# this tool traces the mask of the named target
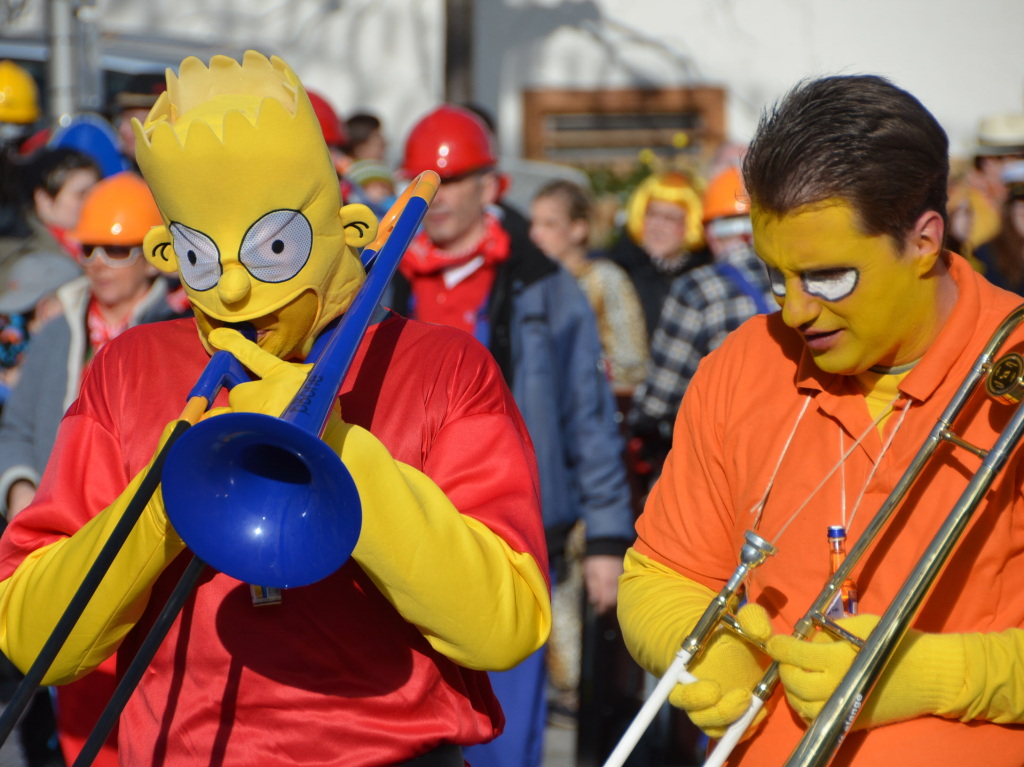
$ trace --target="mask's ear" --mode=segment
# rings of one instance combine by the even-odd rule
[[[145,236],[143,243],[144,254],[148,262],[159,270],[166,273],[178,273],[178,262],[172,246],[170,234],[166,226],[161,225],[151,228]]]
[[[344,229],[346,243],[351,247],[360,248],[372,242],[377,235],[378,227],[377,219],[368,206],[361,204],[347,204],[340,209],[339,214]]]

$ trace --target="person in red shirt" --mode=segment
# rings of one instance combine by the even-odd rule
[[[484,671],[511,667],[541,647],[550,628],[546,554],[534,453],[515,403],[487,351],[465,334],[400,318],[378,307],[327,419],[322,442],[340,458],[360,505],[358,540],[340,568],[319,580],[272,583],[275,559],[249,583],[206,568],[120,717],[118,751],[122,764],[245,766],[430,764],[463,766],[462,747],[495,738],[504,721]],[[103,346],[83,380],[80,396],[67,412],[33,503],[16,517],[0,542],[0,649],[22,669],[30,666],[101,545],[153,468],[154,455],[179,421],[190,390],[217,349],[231,351],[257,378],[218,395],[208,420],[244,411],[280,416],[312,369],[303,363],[319,336],[350,308],[366,277],[356,251],[374,240],[378,222],[364,205],[341,205],[336,175],[312,107],[299,80],[285,62],[249,51],[243,59],[185,60],[143,125],[136,122],[137,157],[163,219],[144,239],[145,259],[165,272],[179,272],[195,316],[131,328]],[[199,487],[201,478],[180,472],[163,480],[43,682],[61,684],[82,677],[116,651],[121,674],[186,568],[185,542],[169,519],[164,500],[172,486]],[[318,513],[351,525],[352,497],[333,496],[315,508],[293,498],[287,487],[308,485],[294,459],[282,460],[264,474],[269,499],[238,499],[239,516],[261,501],[290,509],[281,524]],[[205,526],[237,510],[212,510],[213,489],[199,493],[196,512]],[[203,469],[237,484],[255,481],[256,473],[236,477],[223,462]],[[224,551],[252,551],[242,535],[217,542]],[[300,561],[317,542],[314,536],[291,553]],[[284,539],[287,531],[270,529],[268,539]]]
[[[781,682],[728,761],[732,765],[784,764],[856,656],[852,645],[821,632],[808,642],[790,635],[830,575],[829,527],[843,526],[852,545],[899,480],[995,330],[1020,299],[986,282],[963,258],[945,249],[948,143],[942,127],[915,97],[874,75],[813,79],[798,86],[763,117],[744,162],[744,181],[750,196],[754,243],[782,312],[750,318],[705,359],[688,388],[675,423],[672,450],[638,524],[621,583],[619,616],[628,647],[642,665],[661,675],[712,598],[735,570],[746,530],[754,530],[778,550],[749,577],[739,623],[767,645],[767,656],[727,631],[718,632],[689,670],[698,681],[676,685],[669,698],[715,739],[746,711],[768,660],[778,661]],[[1023,536],[1020,487],[1024,461],[1018,452],[1000,475],[857,717],[833,765],[976,763],[981,752],[987,765],[1016,766],[1024,749],[1024,593],[1016,586],[1024,572],[1017,542]],[[864,637],[872,631],[982,460],[966,451],[942,447],[889,525],[851,572],[860,599],[855,616],[836,603],[832,612],[849,632]],[[990,447],[1010,416],[1005,405],[979,396],[963,408],[955,429],[969,443]]]

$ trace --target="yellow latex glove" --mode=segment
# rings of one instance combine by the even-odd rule
[[[982,635],[930,634],[911,629],[902,640],[855,722],[852,729],[864,729],[932,714],[954,716],[964,689],[967,665],[965,636],[978,637]],[[780,676],[789,704],[805,721],[811,721],[818,714],[849,668],[856,654],[856,647],[819,631],[811,642],[790,636],[776,635],[768,643],[769,654],[780,663]],[[861,615],[838,620],[845,629],[865,639],[879,621],[878,615]]]
[[[186,546],[168,522],[159,489],[152,497],[61,651],[42,681],[44,685],[66,683],[85,675],[113,653],[141,616],[146,606],[153,582]],[[69,538],[63,538],[31,553],[9,578],[0,583],[0,649],[23,672],[31,666],[103,546],[152,466],[152,462],[137,475],[117,499]],[[164,429],[154,459],[175,426],[173,422]]]
[[[626,645],[639,664],[659,677],[663,675],[687,636],[715,596],[715,592],[673,570],[631,549],[626,554],[624,574],[620,582],[618,615]],[[676,686],[668,698],[672,704],[686,711],[693,722],[712,738],[720,738],[730,724],[740,718],[749,706],[752,691],[770,661],[760,650],[722,628],[717,632],[699,658],[691,663],[688,670],[699,681]],[[772,635],[767,613],[760,606],[752,604],[743,607],[736,615],[744,631],[757,641],[764,642]],[[747,732],[752,733],[766,714],[766,708],[760,711]]]
[[[230,328],[216,328],[209,333],[208,342],[217,349],[230,352],[243,365],[258,378],[253,381],[237,385],[229,391],[229,403],[231,411],[260,413],[277,417],[282,414],[304,382],[312,365],[288,362],[279,359],[247,339],[239,332]]]

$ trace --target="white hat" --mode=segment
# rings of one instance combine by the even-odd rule
[[[977,154],[982,155],[1004,155],[1024,153],[1024,114],[1001,114],[984,118],[979,122]]]
[[[0,314],[15,315],[28,312],[45,296],[56,291],[59,287],[81,275],[81,269],[70,256],[49,252],[34,252],[23,256],[16,261],[9,274],[7,283],[0,295]]]

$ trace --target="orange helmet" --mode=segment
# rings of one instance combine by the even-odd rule
[[[717,218],[746,215],[750,213],[750,202],[745,190],[740,172],[735,166],[731,166],[719,174],[711,181],[706,190],[703,203],[703,218],[704,224]]]
[[[345,146],[348,142],[348,138],[344,131],[341,121],[333,108],[325,98],[316,92],[306,89],[306,93],[310,101],[322,131],[325,141],[328,146],[340,148]]]
[[[101,180],[90,191],[84,203],[77,227],[72,234],[79,242],[90,245],[141,245],[145,236],[150,229],[163,223],[161,216],[148,185],[141,177],[132,172],[122,172]]]
[[[406,141],[402,169],[405,175],[411,178],[426,170],[436,171],[442,179],[452,179],[474,171],[492,168],[498,163],[490,132],[482,120],[469,110],[453,105],[443,105],[423,117],[413,128]]]

